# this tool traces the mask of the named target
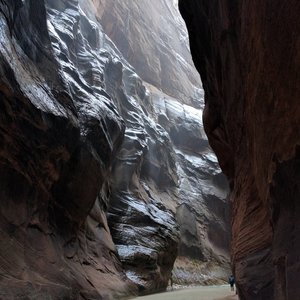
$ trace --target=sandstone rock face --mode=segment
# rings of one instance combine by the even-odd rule
[[[122,270],[106,219],[105,210],[108,204],[107,189],[107,178],[112,160],[123,139],[125,128],[124,122],[104,89],[103,70],[108,59],[104,54],[96,59],[98,33],[96,29],[88,32],[92,36],[84,38],[90,23],[79,12],[76,1],[0,1],[1,38],[0,53],[1,91],[0,128],[1,142],[0,153],[1,229],[0,294],[2,299],[9,299],[13,297],[47,299],[98,299],[100,294],[105,298],[128,293],[130,286]]]
[[[284,2],[280,1],[230,1],[232,2],[181,0],[180,4],[181,12],[185,19],[189,31],[193,58],[201,76],[206,97],[206,104],[204,112],[204,124],[211,145],[218,157],[220,164],[230,181],[233,210],[233,228],[232,257],[241,299],[299,299],[300,291],[297,281],[299,274],[299,200],[299,169],[300,117],[299,98],[300,94],[299,75],[299,43],[300,23],[299,19],[300,7],[297,1]]]
[[[168,98],[160,92],[152,89],[152,96],[153,106],[157,116],[158,123],[165,128],[171,139],[176,156],[178,183],[177,194],[173,195],[172,200],[176,208],[176,218],[180,228],[179,256],[175,263],[174,276],[179,283],[215,283],[225,279],[229,271],[228,254],[230,234],[229,225],[229,207],[226,199],[228,187],[226,181],[218,166],[216,157],[211,151],[202,124],[202,110],[179,103],[176,99]],[[207,265],[212,266],[207,269]]]
[[[203,92],[199,78],[194,69],[187,43],[187,33],[177,8],[172,1],[138,1],[138,2],[118,0],[113,1],[91,1],[89,6],[86,1],[80,1],[88,15],[97,19],[128,61],[132,64],[145,83],[149,96],[145,99],[141,98],[142,92],[137,92],[135,98],[139,97],[142,109],[138,110],[139,120],[130,117],[130,123],[126,122],[127,127],[134,125],[134,130],[146,121],[143,112],[147,112],[146,124],[148,118],[162,127],[157,131],[147,125],[144,130],[148,136],[146,143],[148,150],[139,155],[135,165],[141,164],[137,169],[132,160],[134,150],[140,154],[136,135],[126,140],[126,148],[131,147],[131,156],[122,156],[121,162],[131,159],[129,165],[134,176],[125,186],[126,187],[134,181],[134,185],[131,190],[139,186],[138,191],[144,190],[146,185],[154,199],[164,204],[175,213],[177,221],[181,228],[180,235],[179,256],[175,265],[175,278],[181,283],[204,283],[215,282],[228,276],[229,268],[228,259],[229,239],[229,211],[226,199],[227,193],[227,184],[209,147],[202,123]],[[118,163],[117,175],[123,174],[129,180],[128,173],[122,164]],[[192,223],[192,227],[185,223],[187,219]],[[123,230],[118,235],[114,240],[118,240]],[[195,264],[185,263],[192,260]],[[147,190],[142,192],[148,196]],[[213,265],[207,269],[207,264]],[[165,152],[172,154],[165,156]],[[140,180],[144,184],[138,184]],[[124,185],[119,188],[124,189]]]
[[[1,0],[0,5],[0,94],[0,215],[0,298],[7,299],[14,297],[48,299],[113,299],[140,291],[145,293],[165,289],[178,251],[181,257],[211,263],[219,268],[215,277],[222,277],[222,272],[228,263],[228,207],[226,203],[226,183],[204,136],[201,119],[202,91],[197,88],[199,80],[184,57],[186,50],[181,42],[169,60],[170,50],[165,44],[156,47],[161,63],[168,65],[158,70],[153,68],[152,78],[160,78],[157,88],[141,79],[116,46],[104,32],[100,23],[107,24],[99,16],[100,2],[71,0]],[[179,259],[178,276],[185,276],[189,281],[191,270],[181,266]],[[150,60],[141,73],[141,77],[150,74]],[[174,7],[163,1],[157,9],[168,6],[173,15]],[[142,53],[147,44],[140,43],[142,47],[137,53]],[[158,13],[149,3],[149,12]],[[181,56],[174,66],[176,54]],[[134,35],[129,40],[134,45]]]
[[[190,104],[197,106],[201,105],[201,95],[203,92],[199,75],[195,69],[191,57],[188,45],[188,35],[182,19],[178,12],[177,1],[169,0],[148,1],[146,0],[132,1],[114,0],[116,1],[104,0],[93,0],[85,1],[81,0],[82,6],[85,7],[87,2],[91,2],[96,10],[97,19],[101,24],[106,34],[112,39],[127,61],[131,64],[142,79],[158,88],[162,89],[165,93],[178,99],[183,103]],[[94,11],[91,15],[95,15]]]

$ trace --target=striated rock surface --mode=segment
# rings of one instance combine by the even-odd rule
[[[216,267],[216,271],[206,275],[213,282],[226,278],[228,268],[229,230],[228,226],[229,212],[226,200],[227,190],[227,184],[216,164],[217,160],[208,147],[207,139],[203,134],[203,129],[201,121],[201,110],[184,105],[162,93],[152,86],[147,85],[148,93],[145,103],[150,103],[151,112],[148,116],[142,113],[147,110],[147,106],[140,102],[143,109],[134,114],[134,119],[129,117],[130,123],[126,121],[128,133],[114,164],[112,180],[112,198],[109,210],[109,223],[112,230],[112,234],[128,277],[140,286],[140,292],[147,292],[164,288],[168,281],[171,270],[169,261],[174,261],[177,254],[177,244],[173,242],[169,246],[172,251],[166,251],[164,240],[172,241],[178,234],[175,229],[180,225],[180,240],[178,253],[183,259],[194,260],[205,263],[210,262]],[[182,263],[180,258],[176,263],[174,275],[177,281],[181,283],[202,282],[210,282],[203,277],[194,278],[195,269]],[[162,281],[151,280],[157,272]],[[152,253],[156,246],[161,245],[157,254]],[[170,217],[172,211],[176,216],[176,223]],[[149,257],[142,263],[141,257]],[[139,108],[139,103],[135,102],[134,107]],[[192,141],[189,146],[188,141]]]
[[[299,178],[300,111],[299,104],[300,89],[299,80],[299,45],[300,23],[299,19],[300,7],[298,1],[235,1],[206,1],[180,0],[180,7],[188,28],[194,62],[201,75],[206,99],[204,114],[204,124],[211,145],[218,157],[220,165],[230,181],[231,191],[230,197],[233,203],[233,224],[232,258],[241,300],[272,299],[276,300],[295,299],[300,298],[300,291],[298,282],[299,270]]]
[[[144,130],[147,134],[146,143],[148,150],[138,155],[138,161],[133,162],[133,150],[140,153],[135,135],[126,141],[126,148],[131,147],[130,155],[123,156],[121,161],[130,160],[130,174],[134,171],[132,190],[139,186],[138,193],[149,194],[151,191],[150,197],[164,204],[175,213],[177,221],[181,228],[180,235],[179,256],[175,265],[175,277],[179,283],[208,283],[226,279],[229,271],[228,257],[229,241],[229,210],[226,199],[227,193],[227,183],[218,166],[216,158],[212,153],[203,130],[202,120],[203,92],[199,76],[195,71],[188,48],[187,33],[175,2],[169,1],[161,1],[151,2],[147,1],[129,2],[118,0],[116,1],[91,1],[93,5],[82,4],[88,15],[93,16],[102,24],[104,30],[112,39],[125,57],[135,68],[143,80],[149,95],[144,99],[143,92],[137,92],[135,97],[142,108],[136,111],[140,118],[130,116],[130,123],[126,122],[127,128],[134,124],[134,130],[145,122],[145,114],[152,120],[152,124],[157,123],[162,127],[158,131],[146,125]],[[118,168],[118,175],[123,174],[128,179],[127,172],[123,166]],[[195,269],[190,263],[186,264],[187,260],[195,260],[196,265]],[[203,270],[208,263],[213,264],[212,268]],[[192,227],[184,222],[189,218]],[[124,185],[117,189],[124,189]],[[137,183],[142,180],[142,185]]]
[[[208,146],[207,139],[204,134],[201,121],[203,101],[203,90],[198,88],[201,85],[199,77],[191,67],[191,58],[186,53],[187,43],[183,44],[179,47],[174,39],[171,60],[167,55],[165,58],[173,73],[177,73],[177,89],[184,85],[184,90],[189,91],[190,95],[177,94],[177,100],[167,94],[167,84],[163,82],[156,83],[156,87],[139,78],[132,70],[113,63],[107,69],[106,77],[118,76],[125,89],[125,98],[118,86],[106,83],[107,90],[114,100],[126,123],[125,139],[114,163],[111,181],[111,199],[109,211],[109,223],[112,229],[113,238],[118,248],[122,249],[119,254],[127,274],[139,287],[142,293],[163,288],[167,283],[171,269],[166,270],[153,261],[153,228],[149,231],[143,231],[131,214],[136,211],[136,202],[139,202],[139,219],[141,223],[147,223],[149,219],[147,210],[153,213],[151,206],[155,205],[160,213],[160,206],[176,215],[177,223],[183,226],[183,218],[176,212],[178,207],[186,201],[191,214],[197,214],[197,208],[201,210],[200,214],[192,218],[197,231],[193,239],[181,229],[181,240],[179,248],[180,257],[191,259],[196,255],[197,262],[207,264],[208,260],[218,267],[216,272],[208,272],[208,281],[200,276],[195,280],[194,273],[200,270],[188,267],[179,259],[176,264],[177,279],[181,282],[207,282],[226,278],[228,267],[228,243],[229,237],[228,218],[228,207],[226,203],[227,187],[224,179]],[[133,25],[129,27],[115,26],[115,30],[126,32],[127,40],[137,48],[133,63],[137,69],[143,67],[144,72],[151,74],[151,54],[154,60],[158,53],[163,53],[168,45],[160,36],[170,36],[167,40],[171,41],[176,28],[181,30],[181,34],[186,38],[187,34],[175,6],[168,1],[158,1],[156,7],[144,1],[138,3],[119,1],[112,3],[89,1],[80,1],[81,6],[87,15],[96,22],[100,22],[106,32],[110,34],[110,24],[123,24],[124,18]],[[135,253],[135,257],[139,256],[146,257],[144,248],[135,247],[141,244],[145,247],[149,247],[148,263],[144,260],[144,268],[141,263],[135,263],[133,255],[124,255],[126,242],[135,252],[141,249],[141,253]],[[125,37],[123,32],[121,39],[119,34],[110,36],[122,51],[122,55],[130,62],[130,54],[121,47]],[[155,30],[149,31],[152,19],[158,17],[164,7],[169,7],[165,19],[159,17]],[[220,230],[224,235],[221,243],[216,246],[213,232]],[[148,40],[153,40],[153,34],[160,42],[156,45],[152,43],[156,50],[156,55],[148,45]],[[191,70],[188,76],[194,76],[190,81],[180,80],[182,73],[188,73],[187,68]],[[184,56],[184,65],[177,65],[175,57]],[[169,32],[160,24],[161,20],[169,26],[174,31]],[[161,278],[162,281],[149,280],[147,269],[152,271],[151,278]],[[124,11],[135,12],[135,18],[128,18]],[[162,226],[151,217],[150,221],[154,227]],[[175,258],[177,251],[173,242],[173,248],[171,260]],[[164,78],[163,71],[159,69],[156,76]],[[198,99],[189,98],[196,90]],[[148,12],[139,6],[143,3],[146,8],[150,5]],[[193,177],[189,176],[195,170],[202,169],[200,173],[196,171]],[[134,60],[141,60],[148,63],[139,64]],[[135,35],[131,33],[132,27],[136,29]],[[132,232],[136,238],[140,235],[140,239],[132,239]],[[124,228],[130,228],[127,234]],[[194,188],[190,187],[190,179]],[[202,181],[199,175],[202,171]],[[192,86],[196,82],[198,87]],[[147,38],[141,39],[144,34]],[[197,253],[193,256],[190,252]]]
[[[163,194],[168,193],[176,194],[178,181],[175,154],[168,136],[164,129],[155,122],[148,112],[151,108],[149,92],[142,81],[131,69],[118,62],[112,62],[107,67],[105,77],[107,90],[117,104],[125,120],[126,128],[123,142],[114,159],[110,179],[110,201],[108,217],[112,235],[127,277],[138,286],[140,292],[147,293],[166,289],[172,267],[177,254],[177,247],[179,239],[179,232],[174,211],[167,204],[165,200],[173,196]],[[110,85],[111,77],[118,77],[117,83],[122,82],[122,86]]]
[[[125,127],[124,122],[104,89],[101,74],[107,58],[93,59],[93,44],[85,39],[87,20],[80,14],[76,1],[1,1],[0,6],[0,42],[1,101],[0,118],[0,182],[1,212],[0,281],[0,297],[5,300],[15,297],[35,299],[98,299],[100,294],[107,299],[128,293],[130,286],[122,270],[104,213],[108,203],[106,183],[111,161],[123,139]]]
[[[203,102],[199,79],[191,68],[185,44],[174,41],[171,52],[169,45],[159,43],[155,50],[162,58],[158,60],[165,65],[150,76],[159,79],[156,89],[151,80],[147,83],[138,76],[135,69],[127,61],[128,52],[121,53],[103,30],[107,24],[99,12],[101,1],[61,0],[1,0],[0,5],[0,186],[0,298],[7,299],[14,297],[36,299],[114,299],[140,291],[146,293],[165,289],[177,254],[183,259],[177,260],[176,276],[189,282],[194,269],[184,265],[186,259],[211,264],[218,269],[209,279],[221,278],[228,263],[228,207],[226,203],[226,183],[204,136],[201,119]],[[143,61],[154,52],[141,53],[149,46],[139,40],[145,29],[139,22],[144,19],[145,8],[140,7],[141,18],[130,17],[138,31],[127,40],[132,44],[140,44],[142,48],[134,50]],[[175,9],[166,0],[156,7],[149,4],[149,13],[155,15],[165,7],[169,8],[168,20],[172,20]],[[142,77],[152,73],[150,58],[144,69],[139,71]],[[169,37],[176,31],[177,16],[166,32]],[[117,9],[117,5],[111,12],[112,20]],[[196,282],[204,282],[204,278],[197,278]],[[180,31],[185,41],[187,34]],[[155,37],[165,42],[165,37]],[[142,67],[142,62],[134,67]]]
[[[96,1],[92,0],[86,1],[81,0],[82,6],[86,7],[88,2],[93,4],[86,8],[90,15],[96,17],[103,27],[104,32],[112,39],[127,61],[131,64],[142,79],[160,89],[167,94],[174,97],[184,103],[199,107],[203,96],[203,92],[199,75],[194,66],[191,57],[188,44],[188,35],[182,19],[178,11],[177,1],[170,0],[146,1],[148,0],[130,1],[117,0],[113,1],[107,0]],[[90,12],[93,5],[94,11]]]
[[[176,155],[177,173],[179,178],[177,194],[171,199],[176,207],[176,218],[180,228],[180,240],[178,257],[175,264],[174,275],[176,281],[183,284],[196,283],[207,284],[212,282],[216,283],[226,278],[229,270],[229,257],[228,253],[230,236],[229,223],[229,206],[226,198],[228,189],[226,181],[218,166],[216,157],[212,152],[203,129],[202,120],[202,110],[179,103],[175,98],[168,98],[157,90],[151,89],[153,106],[157,116],[158,123],[165,128],[169,135]],[[211,268],[204,268],[207,264],[211,264]]]
[[[17,295],[30,298],[75,299],[97,299],[101,296],[106,299],[128,294],[131,286],[123,272],[107,223],[105,212],[108,205],[108,187],[107,178],[110,171],[112,160],[124,137],[125,125],[117,109],[104,89],[103,69],[112,57],[105,51],[100,49],[101,36],[98,30],[80,13],[77,1],[2,1],[0,5],[1,11],[1,44],[0,48],[1,64],[1,114],[0,123],[1,145],[0,151],[1,213],[1,252],[0,270],[1,298],[7,299]]]

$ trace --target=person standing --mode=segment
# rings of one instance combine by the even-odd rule
[[[230,275],[228,282],[229,282],[231,289],[231,291],[234,291],[235,279],[233,275]]]

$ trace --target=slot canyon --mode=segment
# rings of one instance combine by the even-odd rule
[[[295,0],[283,2],[278,0],[210,0],[0,0],[0,299],[96,300],[129,299],[136,296],[166,291],[171,277],[177,286],[214,285],[227,284],[229,275],[234,272],[239,300],[297,300],[300,296],[297,279],[300,268],[298,253],[300,247],[298,209],[300,174],[300,108],[298,104],[300,93],[300,18],[300,4]]]

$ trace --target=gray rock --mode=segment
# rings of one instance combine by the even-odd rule
[[[187,52],[186,32],[179,30],[184,42],[169,39],[181,21],[176,17],[174,23],[159,21],[166,25],[165,35],[161,32],[147,43],[138,42],[146,27],[133,22],[136,35],[129,36],[129,31],[115,31],[127,38],[129,45],[138,44],[139,48],[133,49],[140,59],[135,66],[141,77],[129,62],[136,63],[127,57],[123,48],[117,43],[118,48],[104,32],[108,30],[110,20],[106,22],[100,6],[95,7],[91,1],[64,0],[44,0],[4,1],[0,3],[0,96],[0,200],[1,228],[0,297],[5,299],[17,295],[31,298],[74,299],[112,299],[138,291],[146,293],[165,289],[177,254],[180,235],[179,254],[189,259],[210,260],[224,268],[228,261],[227,245],[229,236],[227,224],[226,186],[203,133],[201,117],[203,91],[199,89],[200,83],[191,67],[191,58],[183,58]],[[176,10],[163,0],[158,7],[148,2],[149,16],[166,6],[173,18]],[[133,13],[143,13],[139,2]],[[149,62],[154,53],[158,54],[156,62]],[[116,23],[122,21],[118,12]],[[144,52],[151,43],[154,47]],[[225,256],[220,261],[220,253]],[[148,62],[142,67],[144,59]]]
[[[143,80],[159,88],[167,94],[177,98],[182,102],[195,105],[199,107],[204,96],[199,75],[195,71],[189,50],[187,30],[178,11],[176,2],[163,0],[155,1],[140,0],[135,2],[118,0],[113,1],[103,0],[97,2],[81,0],[80,2],[92,19],[97,14],[97,18],[103,27],[104,32],[111,38],[128,62],[134,67],[136,71]]]

